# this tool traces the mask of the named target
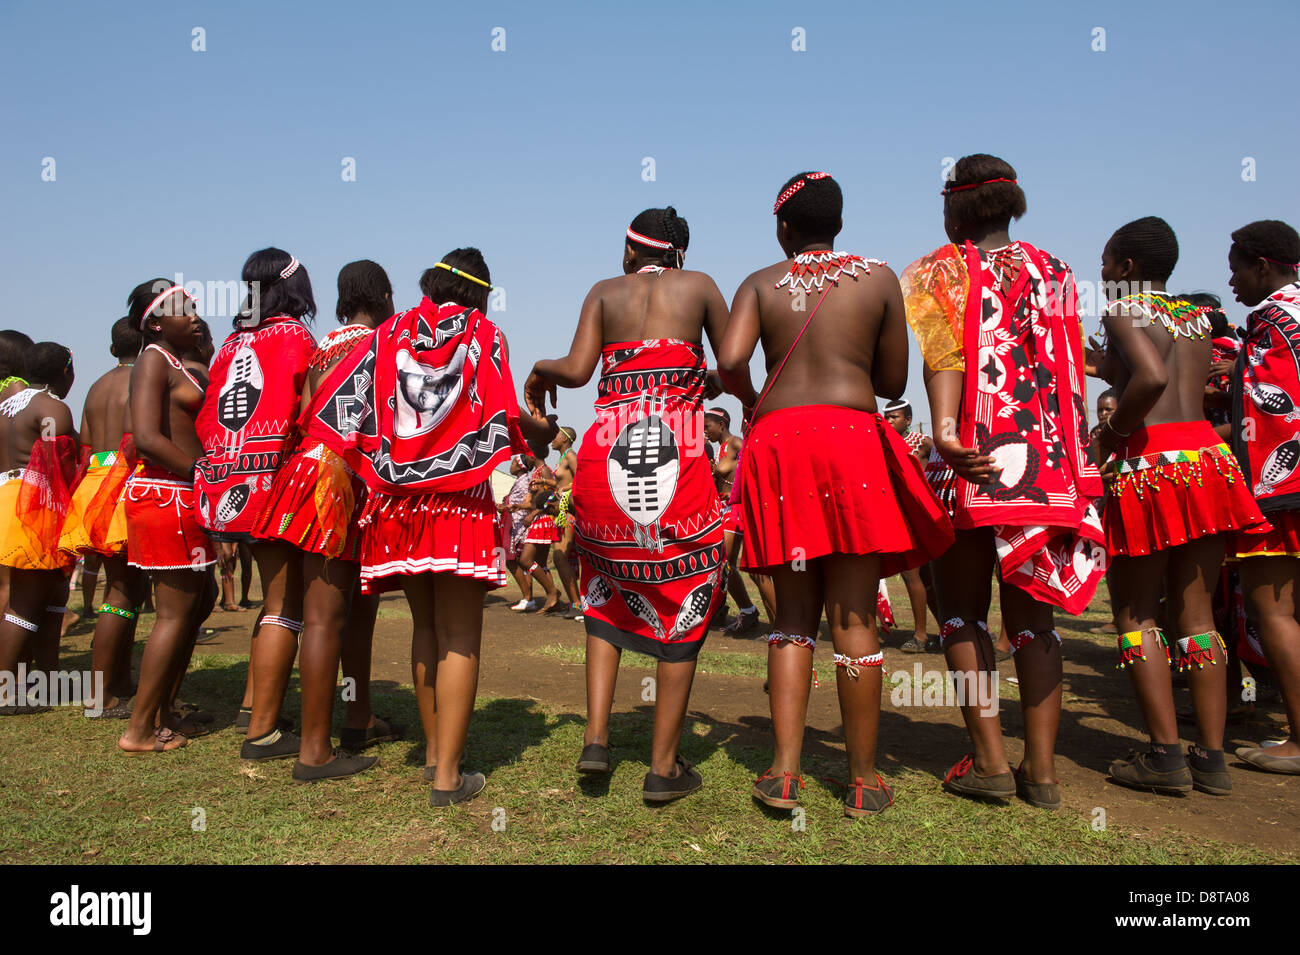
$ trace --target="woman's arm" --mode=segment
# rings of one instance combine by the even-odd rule
[[[715,346],[719,374],[724,388],[739,399],[748,417],[758,399],[750,374],[749,364],[759,340],[761,331],[758,309],[758,294],[751,275],[739,288],[734,298],[721,343]]]
[[[558,387],[573,388],[581,387],[589,381],[599,360],[603,338],[601,286],[599,282],[589,293],[583,305],[569,353],[564,358],[537,361],[525,384],[525,402],[532,415],[545,416],[546,398],[549,394],[552,407],[556,405],[556,392]]]
[[[902,396],[906,388],[909,356],[908,330],[902,292],[897,276],[888,267],[880,266],[873,270],[873,274],[881,273],[880,281],[887,283],[884,312],[874,352],[871,376],[873,391],[877,396],[895,400]]]
[[[1001,471],[993,465],[991,457],[962,445],[959,432],[959,418],[962,392],[964,385],[964,372],[952,370],[933,372],[926,366],[925,381],[930,404],[934,434],[934,446],[959,476],[972,483],[980,484],[993,483]]]
[[[189,476],[193,471],[195,459],[172,442],[164,433],[164,422],[171,406],[170,393],[170,370],[163,358],[146,350],[137,360],[131,375],[129,401],[134,440],[137,450],[154,463],[179,476]]]
[[[1163,360],[1151,339],[1125,307],[1103,317],[1110,347],[1129,368],[1130,376],[1115,410],[1094,441],[1094,459],[1099,466],[1112,454],[1124,436],[1138,428],[1159,399],[1168,385],[1168,374]]]

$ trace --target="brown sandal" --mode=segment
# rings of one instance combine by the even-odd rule
[[[155,739],[152,749],[144,750],[130,750],[122,748],[119,740],[119,750],[128,755],[141,755],[166,752],[185,747],[188,743],[188,739],[184,736],[164,727],[155,730]],[[176,745],[168,745],[174,742]]]

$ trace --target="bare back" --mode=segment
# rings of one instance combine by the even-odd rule
[[[737,294],[737,304],[751,295],[756,301],[761,341],[769,379],[788,353],[789,359],[762,404],[762,412],[804,405],[836,405],[874,413],[878,391],[896,398],[906,385],[907,361],[906,326],[898,277],[887,266],[871,264],[869,274],[844,275],[829,289],[794,351],[789,351],[823,292],[816,290],[794,296],[785,288],[776,287],[794,263],[787,259],[750,275]]]
[[[1202,338],[1175,336],[1160,323],[1141,313],[1127,312],[1122,305],[1118,311],[1120,320],[1130,321],[1151,342],[1164,363],[1168,379],[1167,385],[1143,421],[1145,426],[1202,420],[1205,386],[1208,379],[1213,341],[1208,337]],[[1116,370],[1114,385],[1121,396],[1133,373],[1125,360],[1114,363]]]
[[[6,449],[8,457],[7,467],[11,469],[24,468],[29,464],[32,446],[43,436],[50,437],[65,435],[77,436],[73,427],[71,412],[65,403],[47,392],[42,392],[33,396],[29,403],[11,419],[7,419]]]
[[[94,453],[116,450],[120,445],[126,418],[132,365],[119,365],[102,376],[92,384],[86,396],[80,431],[82,442]]]
[[[725,306],[713,280],[704,273],[665,268],[660,272],[635,273],[602,281],[593,288],[589,298],[599,298],[602,345],[614,342],[672,338],[694,343],[701,343],[712,297]]]

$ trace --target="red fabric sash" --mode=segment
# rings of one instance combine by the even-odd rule
[[[969,283],[964,329],[965,385],[959,429],[962,443],[992,457],[1003,472],[995,485],[975,485],[958,478],[954,525],[959,528],[994,527],[1004,577],[1037,598],[1076,614],[1089,603],[1105,568],[1104,536],[1092,499],[1102,496],[1101,476],[1089,456],[1082,339],[1073,276],[1064,264],[1021,241],[1022,265],[1009,290],[997,288],[977,249],[968,241],[963,248]]]
[[[283,315],[267,319],[254,329],[234,331],[215,355],[203,404],[194,422],[208,464],[198,472],[194,485],[197,515],[202,526],[219,533],[249,533],[259,515],[273,476],[285,458],[307,371],[307,364],[317,345],[312,335],[300,321]]]
[[[385,493],[410,495],[465,490],[481,484],[513,451],[525,449],[520,430],[517,398],[499,328],[478,310],[452,304],[436,306],[426,297],[417,307],[390,318],[338,364],[318,386],[309,411],[301,423],[306,435],[343,454],[371,488]]]
[[[71,501],[73,489],[82,475],[89,456],[69,435],[60,435],[51,439],[39,438],[33,443],[19,489],[15,516],[32,538],[40,543],[44,554],[56,554],[59,549],[59,540]]]
[[[1233,449],[1263,513],[1300,509],[1300,313],[1300,285],[1292,283],[1265,299],[1247,318],[1245,337],[1233,378]]]
[[[114,463],[100,484],[84,512],[85,530],[93,550],[102,553],[109,551],[107,536],[115,510],[122,499],[126,483],[135,470],[138,462],[138,455],[131,432],[125,432],[122,437]]]

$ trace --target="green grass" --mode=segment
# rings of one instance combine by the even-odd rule
[[[648,707],[613,717],[614,771],[608,781],[580,781],[572,768],[582,740],[582,718],[524,699],[480,698],[470,733],[469,766],[488,772],[488,788],[478,799],[449,811],[431,811],[420,775],[423,752],[410,686],[376,692],[375,707],[414,727],[411,741],[379,746],[380,766],[353,779],[313,786],[296,786],[290,779],[291,761],[254,765],[238,759],[239,734],[225,728],[172,754],[127,758],[114,747],[122,723],[85,721],[72,709],[0,721],[0,863],[576,863],[580,862],[875,863],[1253,863],[1295,861],[1285,854],[1202,842],[1172,831],[1156,833],[1118,827],[1096,832],[1079,812],[1043,813],[1018,804],[994,808],[945,796],[934,775],[897,763],[883,766],[898,801],[883,817],[855,822],[842,817],[839,792],[821,779],[843,774],[842,754],[811,738],[805,768],[802,828],[791,813],[762,810],[752,802],[748,788],[770,759],[767,749],[740,744],[736,725],[689,718],[681,750],[705,776],[705,790],[680,803],[649,810],[639,799],[652,728]],[[186,697],[215,709],[219,726],[229,723],[247,671],[243,657],[200,656],[186,682]],[[297,712],[296,684],[288,699],[288,712]],[[197,832],[198,809],[207,828]]]
[[[722,650],[713,648],[707,643],[697,657],[697,673],[706,674],[767,678],[766,654],[743,650]],[[571,664],[581,665],[585,664],[585,648],[581,646],[568,646],[554,643],[533,651],[539,655]],[[658,663],[653,657],[625,650],[621,655],[620,668],[655,670]]]

